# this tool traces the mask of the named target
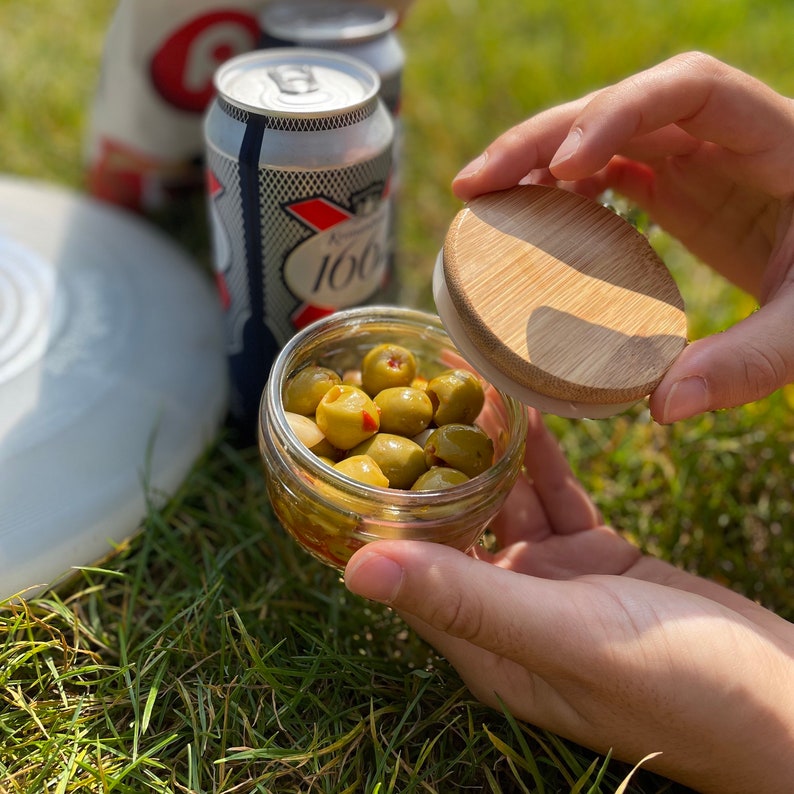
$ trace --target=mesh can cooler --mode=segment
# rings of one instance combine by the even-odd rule
[[[204,118],[208,204],[215,274],[224,315],[231,385],[230,413],[243,432],[254,434],[260,397],[276,354],[297,331],[316,319],[343,308],[381,301],[390,280],[391,182],[394,124],[379,95],[380,83],[377,73],[362,61],[334,52],[304,48],[281,48],[249,53],[227,61],[215,74],[216,97]]]

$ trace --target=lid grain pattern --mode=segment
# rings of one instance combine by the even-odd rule
[[[448,232],[443,251],[443,268],[448,294],[471,343],[502,372],[521,385],[554,398],[587,403],[610,404],[642,399],[651,392],[686,344],[686,322],[683,301],[669,271],[643,235],[607,207],[559,188],[529,185],[476,197],[456,216]]]

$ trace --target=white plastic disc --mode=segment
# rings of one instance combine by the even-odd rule
[[[78,566],[93,564],[139,528],[150,500],[161,500],[173,493],[217,431],[226,411],[227,379],[219,303],[198,265],[166,237],[135,217],[62,188],[18,178],[0,176],[0,598],[41,591]]]

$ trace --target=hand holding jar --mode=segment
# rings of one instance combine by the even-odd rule
[[[479,548],[472,557],[440,544],[398,540],[377,541],[355,552],[345,570],[345,585],[353,592],[392,606],[406,622],[453,664],[476,697],[499,710],[504,706],[516,717],[633,764],[657,752],[644,766],[705,793],[784,792],[794,777],[794,691],[790,683],[794,670],[794,626],[731,590],[679,570],[665,562],[644,555],[604,523],[537,413],[530,408],[524,470],[492,528],[500,550],[492,555]]]

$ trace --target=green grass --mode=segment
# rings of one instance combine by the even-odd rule
[[[223,434],[164,508],[152,508],[139,531],[112,556],[38,599],[0,605],[0,789],[12,792],[452,792],[616,792],[629,768],[483,707],[471,699],[454,670],[385,609],[348,595],[335,573],[312,560],[285,537],[271,515],[255,449],[239,449]],[[405,82],[406,155],[400,242],[407,300],[429,308],[428,273],[457,205],[448,188],[453,174],[499,132],[530,113],[691,47],[707,50],[759,75],[784,92],[794,92],[790,55],[794,8],[787,0],[760,4],[749,0],[636,2],[620,12],[614,3],[487,0],[420,0],[401,31],[408,58]],[[549,421],[605,514],[643,547],[690,570],[713,577],[794,619],[790,584],[794,560],[791,471],[794,436],[794,392],[790,388],[756,404],[663,428],[652,424],[642,407],[607,422]],[[82,137],[107,22],[114,4],[108,0],[47,4],[0,0],[0,169],[79,187]],[[693,336],[719,331],[755,307],[658,232],[653,239],[682,286]],[[642,770],[632,780],[630,791],[659,793],[683,789]],[[203,256],[203,214],[197,214],[194,228],[171,228]]]

